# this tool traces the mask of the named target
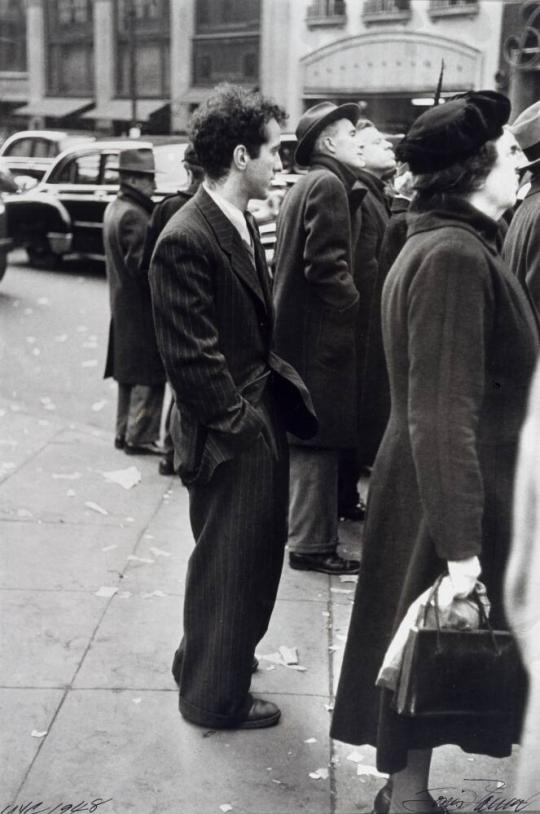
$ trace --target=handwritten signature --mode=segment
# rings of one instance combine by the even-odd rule
[[[112,798],[104,799],[100,798],[96,798],[90,801],[82,800],[77,803],[59,803],[52,807],[41,801],[32,801],[24,803],[10,803],[0,810],[0,814],[77,814],[81,812],[88,812],[88,814],[94,814],[100,806],[112,801]]]
[[[474,812],[478,814],[489,812],[513,811],[517,814],[527,810],[533,800],[540,796],[540,791],[527,799],[514,796],[507,790],[506,783],[500,780],[483,778],[464,778],[462,786],[450,787],[430,788],[419,791],[414,799],[403,801],[404,808],[412,814],[427,814],[439,807],[458,812]],[[483,784],[478,787],[465,787],[468,783]]]

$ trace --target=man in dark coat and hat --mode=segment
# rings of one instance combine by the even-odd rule
[[[380,298],[382,287],[379,280],[379,260],[383,238],[389,221],[390,213],[386,181],[395,171],[396,163],[392,145],[369,119],[360,119],[356,124],[363,167],[355,173],[361,188],[365,189],[365,196],[356,211],[352,227],[353,245],[353,277],[359,293],[359,307],[357,319],[357,357],[359,386],[358,401],[358,425],[359,435],[357,447],[346,451],[340,456],[339,471],[338,512],[340,517],[356,520],[363,520],[365,506],[359,496],[357,485],[362,467],[372,465],[385,428],[389,413],[389,400],[384,356],[378,336],[381,332],[380,321]]]
[[[104,214],[103,235],[110,296],[111,318],[105,377],[113,377],[118,383],[118,397],[115,446],[130,454],[160,454],[158,444],[164,392],[165,376],[156,341],[147,271],[141,268],[141,260],[148,223],[153,207],[151,195],[154,189],[155,166],[152,150],[148,148],[134,148],[121,151],[119,158],[120,190],[115,200],[110,203]]]
[[[351,231],[351,218],[365,194],[365,189],[359,189],[354,172],[362,166],[355,124],[360,115],[360,107],[353,103],[337,106],[329,101],[311,107],[301,118],[296,131],[298,142],[295,159],[298,164],[309,167],[309,172],[299,180],[285,198],[278,218],[275,260],[274,298],[276,313],[275,347],[277,351],[299,371],[310,391],[320,423],[317,435],[304,444],[292,439],[290,451],[289,561],[292,568],[334,574],[358,573],[359,562],[339,557],[337,490],[339,449],[355,447],[357,440],[358,375],[356,345],[358,294],[353,277]]]
[[[514,122],[510,129],[529,162],[522,170],[528,169],[531,175],[531,185],[526,197],[515,213],[510,224],[503,247],[503,257],[531,296],[536,308],[540,312],[540,102],[536,102],[521,113]]]

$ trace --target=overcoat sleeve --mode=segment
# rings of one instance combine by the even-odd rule
[[[188,236],[171,233],[160,239],[153,256],[150,271],[150,281],[158,346],[164,362],[168,379],[174,391],[181,410],[185,407],[204,427],[226,434],[228,439],[240,446],[250,443],[264,430],[264,424],[257,411],[240,393],[233,379],[224,356],[220,349],[214,298],[212,261],[204,247],[196,245]]]
[[[487,262],[470,248],[453,245],[432,250],[423,260],[408,291],[408,350],[410,363],[408,412],[409,430],[421,499],[427,524],[439,558],[453,560],[464,559],[481,553],[482,525],[484,498],[483,480],[477,450],[477,432],[486,383],[486,360],[494,309],[493,290]]]
[[[140,271],[148,220],[145,214],[132,206],[123,213],[119,226],[119,239],[126,269],[129,274],[134,277],[138,275]]]
[[[351,230],[348,199],[343,183],[336,177],[329,173],[324,173],[311,187],[305,204],[304,223],[306,234],[303,257],[304,273],[307,281],[315,287],[321,300],[330,307],[344,309],[356,303],[358,299],[358,292],[354,284],[351,265]]]
[[[526,249],[525,263],[526,273],[525,280],[532,299],[537,309],[540,310],[540,218],[535,211],[533,221],[530,225],[525,237]]]

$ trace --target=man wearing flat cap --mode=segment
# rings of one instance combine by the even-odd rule
[[[121,151],[119,158],[120,190],[115,200],[110,203],[104,214],[103,235],[110,297],[111,319],[105,377],[113,377],[118,383],[118,395],[115,446],[129,454],[160,454],[158,442],[164,392],[165,374],[156,342],[147,269],[141,269],[141,261],[148,222],[152,212],[155,170],[153,154],[151,148],[132,148]]]
[[[292,568],[332,574],[358,573],[358,561],[344,559],[338,555],[337,492],[339,450],[355,447],[357,442],[357,403],[358,373],[356,355],[356,331],[359,294],[352,278],[351,219],[365,194],[354,174],[363,165],[355,126],[361,111],[357,104],[335,105],[328,101],[309,108],[301,118],[296,131],[298,141],[295,157],[297,163],[309,167],[309,172],[299,180],[286,197],[278,218],[275,263],[274,298],[276,314],[275,343],[277,352],[297,369],[310,390],[319,421],[319,432],[307,442],[292,440],[290,449],[289,562]]]
[[[540,307],[540,102],[536,102],[520,114],[514,122],[510,129],[523,152],[528,163],[523,168],[529,170],[531,177],[530,189],[512,220],[506,236],[503,248],[503,256],[510,268],[528,291],[538,311]]]

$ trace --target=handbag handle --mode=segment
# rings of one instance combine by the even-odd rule
[[[442,581],[445,575],[441,574],[436,580],[424,608],[422,626],[426,626],[427,615],[432,599],[435,615],[437,635],[437,640],[436,653],[442,652],[442,648],[440,640],[441,631],[439,609],[437,598],[439,589]],[[488,629],[493,646],[496,655],[499,656],[501,652],[494,633],[475,585],[471,593],[478,607],[482,626]]]

